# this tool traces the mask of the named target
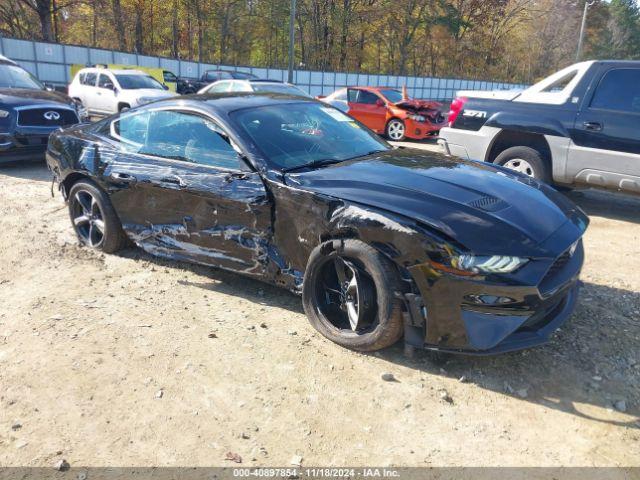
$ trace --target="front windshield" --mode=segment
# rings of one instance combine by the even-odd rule
[[[0,64],[0,88],[17,88],[30,89],[43,90],[45,89],[44,85],[37,80],[34,76],[22,68],[14,65],[6,64]]]
[[[257,92],[268,92],[301,96],[309,97],[306,93],[297,87],[292,85],[282,84],[267,83],[263,84],[259,83],[252,83],[253,90]]]
[[[335,108],[314,102],[279,104],[235,111],[230,116],[258,147],[275,168],[286,170],[317,162],[335,162],[363,156],[378,151],[388,150],[392,148],[372,132]]]
[[[386,99],[392,103],[395,103],[399,102],[403,100],[403,96],[401,92],[397,90],[393,89],[381,89],[380,92]]]
[[[162,84],[149,75],[125,74],[116,74],[116,78],[122,89],[156,89],[163,90]]]

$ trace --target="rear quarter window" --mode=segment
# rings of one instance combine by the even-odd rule
[[[91,86],[95,86],[97,77],[97,74],[94,72],[87,72],[85,75],[84,82],[81,82],[82,84]]]

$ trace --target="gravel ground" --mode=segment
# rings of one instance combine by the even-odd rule
[[[372,355],[350,352],[324,339],[309,326],[297,297],[267,285],[213,269],[156,259],[135,248],[107,257],[77,245],[61,197],[51,198],[49,173],[42,165],[0,166],[0,466],[53,466],[64,457],[72,466],[215,466],[290,465],[293,461],[308,465],[498,466],[640,466],[640,199],[590,191],[569,194],[590,214],[592,222],[585,238],[587,257],[583,274],[584,288],[576,312],[548,346],[492,358],[436,357],[421,351],[412,361],[403,357],[400,345]],[[383,381],[383,374],[392,374],[396,381]]]

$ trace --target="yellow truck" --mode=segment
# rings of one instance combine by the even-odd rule
[[[83,68],[92,67],[99,67],[111,69],[129,69],[138,70],[146,73],[164,85],[168,87],[169,91],[177,92],[177,88],[178,78],[173,72],[159,68],[141,67],[141,66],[118,64],[100,64],[92,65],[72,64],[70,72],[72,76],[69,78],[74,78],[77,72]]]

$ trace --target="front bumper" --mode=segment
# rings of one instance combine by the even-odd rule
[[[578,277],[585,257],[581,241],[573,256],[558,268],[560,257],[545,266],[531,264],[529,270],[541,272],[535,285],[498,283],[489,279],[473,280],[437,273],[426,265],[417,265],[408,269],[420,294],[406,294],[405,333],[405,343],[413,347],[475,355],[489,355],[527,348],[546,343],[553,332],[568,319],[575,307],[579,288]],[[502,303],[497,299],[510,299],[508,303]]]
[[[0,164],[18,161],[43,160],[47,146],[49,134],[58,128],[48,130],[40,129],[36,132],[29,131],[24,129],[10,133],[0,133]]]
[[[445,154],[469,160],[485,161],[487,154],[494,139],[501,130],[497,128],[483,126],[480,130],[476,131],[447,127],[441,128],[438,143]]]
[[[429,121],[421,122],[415,120],[407,119],[405,121],[405,136],[410,139],[419,140],[435,136],[447,123],[436,124]]]

